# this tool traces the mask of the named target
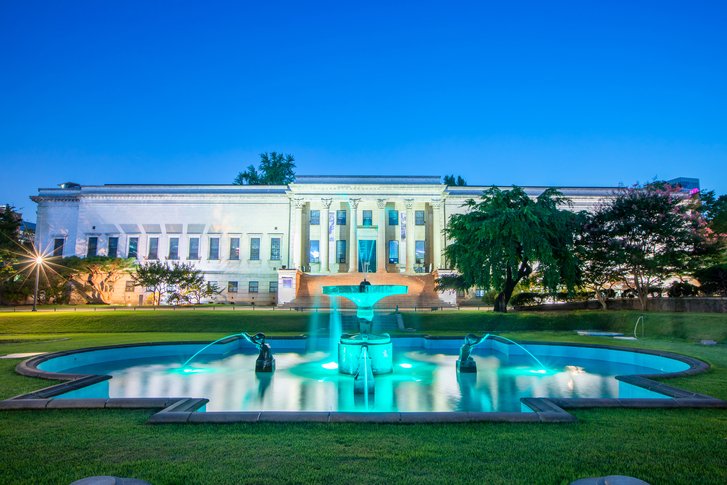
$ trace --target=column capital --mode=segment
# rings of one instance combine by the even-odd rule
[[[353,209],[356,209],[361,200],[361,198],[351,198],[347,200],[349,204]]]
[[[327,209],[329,209],[332,203],[333,198],[322,198],[321,201],[323,207]]]
[[[433,208],[437,209],[441,208],[442,203],[443,203],[442,199],[438,198],[435,198],[431,200],[431,205],[432,203]]]
[[[385,209],[386,203],[387,203],[387,199],[379,198],[381,199],[377,199],[377,207],[380,209]]]
[[[296,198],[292,199],[294,206],[297,209],[302,209],[305,203],[305,200],[302,198]]]
[[[414,199],[404,199],[404,204],[406,209],[409,210],[413,209],[414,201]]]

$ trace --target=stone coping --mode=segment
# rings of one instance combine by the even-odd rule
[[[679,360],[689,365],[688,369],[678,372],[658,374],[615,376],[618,380],[668,396],[673,399],[647,398],[620,399],[616,398],[522,398],[521,402],[533,412],[349,412],[272,411],[220,412],[200,412],[210,400],[204,398],[184,397],[154,398],[121,398],[63,399],[56,396],[110,379],[109,375],[85,375],[54,373],[41,370],[36,366],[47,360],[76,353],[121,348],[163,345],[203,345],[209,342],[177,341],[103,346],[64,351],[35,356],[16,365],[16,372],[27,376],[66,381],[62,383],[11,398],[0,402],[0,410],[29,409],[98,409],[102,408],[159,409],[147,422],[152,424],[173,423],[305,422],[332,423],[346,422],[403,424],[410,423],[518,422],[572,422],[577,419],[564,409],[599,408],[727,408],[727,402],[713,397],[680,389],[655,380],[698,374],[708,370],[710,365],[696,358],[670,352],[596,344],[524,341],[519,344],[597,348],[648,354]],[[463,338],[459,336],[425,336],[416,337],[434,340],[449,340]],[[270,340],[283,339],[303,339],[307,336],[269,337]],[[513,344],[494,335],[490,337],[509,346]],[[239,339],[239,335],[220,341],[226,343]]]

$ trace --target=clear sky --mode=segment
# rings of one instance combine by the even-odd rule
[[[28,195],[66,180],[86,184],[119,183],[228,183],[262,151],[294,153],[299,174],[461,174],[471,184],[566,185],[616,185],[682,176],[700,177],[704,188],[727,194],[727,2],[675,1],[471,2],[258,2],[0,1],[0,200],[21,208],[33,221],[35,208]]]

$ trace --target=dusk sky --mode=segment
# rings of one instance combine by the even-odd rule
[[[702,187],[727,194],[727,2],[610,1],[458,3],[392,2],[154,2],[2,1],[0,9],[0,203],[12,203],[34,222],[35,205],[27,197],[66,180],[86,184],[121,183],[228,183],[263,151],[294,153],[298,174],[462,175],[471,185],[569,185],[608,186],[684,176],[701,178]]]

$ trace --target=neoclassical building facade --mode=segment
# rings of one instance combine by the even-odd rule
[[[303,283],[316,278],[320,281],[348,281],[344,274],[359,280],[363,271],[373,281],[384,278],[429,277],[448,270],[443,254],[448,243],[443,232],[449,217],[465,210],[463,204],[467,199],[479,197],[487,186],[445,187],[438,176],[298,176],[295,182],[285,186],[194,185],[118,185],[84,186],[68,183],[56,188],[43,188],[32,198],[37,204],[36,245],[54,256],[107,256],[135,258],[139,261],[164,260],[192,263],[222,289],[217,301],[247,304],[290,304],[302,294]],[[574,210],[589,210],[614,193],[617,187],[562,187],[560,191],[572,201]],[[115,303],[138,305],[146,301],[144,290],[122,280],[114,292]],[[546,187],[525,187],[527,193],[536,198]],[[309,284],[306,296],[311,299],[319,286]],[[443,301],[453,303],[453,295],[439,295]]]

